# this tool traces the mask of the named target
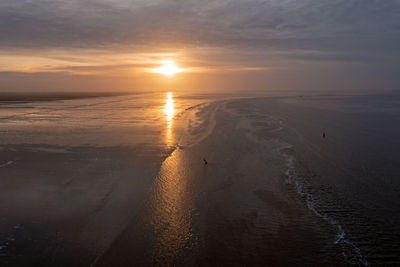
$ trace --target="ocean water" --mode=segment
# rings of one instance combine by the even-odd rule
[[[198,122],[195,117],[191,118],[191,109],[182,114],[185,109],[210,101],[206,96],[185,96],[167,92],[159,93],[49,101],[1,102],[0,109],[0,263],[12,266],[27,266],[36,265],[88,266],[107,249],[138,211],[163,162],[177,146],[178,142],[190,142],[191,138],[183,138],[177,118],[188,115],[193,129]]]
[[[246,103],[236,103],[241,107],[246,106],[244,113],[258,129],[254,131],[260,138],[276,138],[288,144],[289,148],[282,152],[286,157],[287,164],[285,174],[287,184],[291,185],[310,211],[331,226],[335,233],[331,239],[332,243],[340,247],[345,263],[364,266],[375,265],[395,266],[400,264],[400,170],[399,143],[400,129],[400,96],[373,96],[336,96],[296,97],[250,100],[242,100]],[[264,124],[266,120],[272,122],[268,127]]]
[[[208,96],[184,96],[170,93],[172,98],[168,101],[168,92],[162,93],[143,94],[64,100],[20,103],[6,102],[1,103],[0,110],[1,133],[0,140],[2,144],[43,144],[61,146],[133,146],[141,143],[163,145],[165,144],[165,130],[173,117],[177,115],[187,108],[208,101]]]
[[[400,266],[400,140],[400,96],[303,96],[284,97],[193,95],[164,92],[160,93],[22,103],[2,102],[0,108],[0,263],[9,266],[212,266],[216,265],[245,266],[341,266],[345,265],[374,266]]]

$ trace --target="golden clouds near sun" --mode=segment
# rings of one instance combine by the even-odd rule
[[[158,67],[159,68],[152,69],[152,72],[162,74],[168,76],[172,76],[178,73],[180,73],[184,71],[184,70],[178,67],[172,60],[167,60],[169,61],[164,61],[162,66]]]

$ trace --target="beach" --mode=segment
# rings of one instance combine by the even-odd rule
[[[399,195],[398,140],[400,111],[396,97],[341,96],[245,97],[185,96],[172,93],[149,95],[128,95],[97,98],[2,104],[0,144],[0,263],[5,266],[258,266],[292,266],[399,265]]]

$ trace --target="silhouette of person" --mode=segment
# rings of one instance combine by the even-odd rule
[[[325,138],[326,136],[325,132],[324,131],[322,137]]]

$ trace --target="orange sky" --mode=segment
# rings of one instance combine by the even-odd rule
[[[327,92],[361,92],[398,90],[399,78],[400,6],[397,0],[373,1],[309,0],[305,1],[257,0],[252,1],[232,0],[183,1],[155,0],[51,0],[20,1],[2,0],[0,6],[0,92],[107,91],[154,91],[165,90],[234,92],[238,91]],[[171,60],[184,71],[168,78],[151,71],[163,65],[167,60]]]

